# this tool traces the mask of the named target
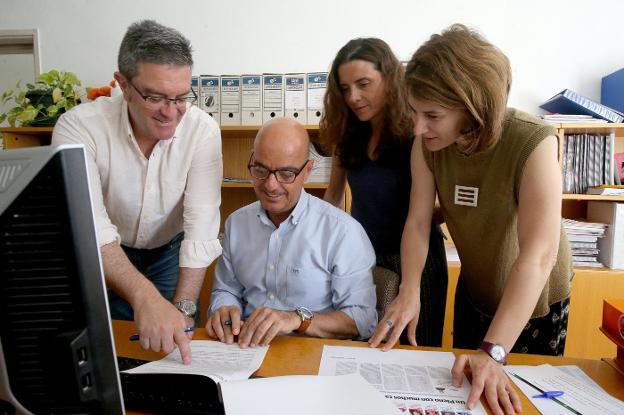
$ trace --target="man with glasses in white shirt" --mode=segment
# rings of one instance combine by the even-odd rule
[[[223,342],[233,343],[237,335],[240,347],[266,345],[278,334],[298,333],[316,337],[339,338],[369,338],[377,323],[375,287],[372,278],[375,256],[371,243],[361,225],[345,212],[305,192],[303,186],[312,169],[313,161],[308,159],[309,138],[305,129],[296,121],[282,118],[266,123],[257,134],[248,166],[258,201],[236,211],[226,220],[223,254],[216,267],[209,317],[206,327],[209,334]]]
[[[123,38],[118,55],[118,71],[113,74],[124,95],[111,98],[102,97],[91,103],[80,105],[61,117],[55,127],[52,144],[85,144],[93,203],[112,318],[134,320],[142,348],[169,353],[178,345],[185,364],[191,361],[190,342],[197,312],[197,303],[207,267],[222,251],[218,240],[220,193],[222,174],[221,138],[218,125],[209,115],[192,105],[198,99],[191,87],[192,52],[190,42],[177,31],[149,20],[132,23]]]

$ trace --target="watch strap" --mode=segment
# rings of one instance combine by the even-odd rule
[[[295,310],[295,311],[301,320],[300,326],[296,329],[297,334],[298,333],[303,333],[307,330],[311,323],[313,317],[313,313],[309,310],[302,307]]]

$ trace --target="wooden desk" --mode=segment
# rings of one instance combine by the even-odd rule
[[[367,343],[362,342],[318,339],[314,338],[285,336],[276,338],[271,344],[265,360],[256,375],[264,377],[283,375],[294,375],[317,374],[324,344],[333,345],[359,347],[368,347]],[[532,355],[511,354],[509,358],[509,364],[528,365],[536,365],[546,363],[554,365],[577,365],[609,393],[619,399],[624,400],[624,377],[604,361],[581,359]],[[125,321],[113,321],[116,352],[120,356],[149,360],[160,359],[164,354],[142,350],[138,342],[129,342],[128,337],[135,333],[134,323]],[[523,414],[540,414],[521,391],[517,390],[521,398],[523,409]],[[445,349],[424,347],[398,346],[405,349],[434,350],[449,350],[457,354],[464,351],[453,349]],[[195,334],[194,339],[208,339],[204,329],[199,329]],[[141,412],[128,412],[136,415]]]

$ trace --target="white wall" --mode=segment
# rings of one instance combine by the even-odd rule
[[[152,18],[178,29],[190,38],[195,50],[195,73],[229,74],[233,73],[284,72],[327,70],[337,50],[352,37],[375,36],[387,41],[401,59],[408,59],[418,46],[432,34],[455,22],[461,22],[478,29],[511,59],[514,79],[509,105],[537,113],[539,104],[564,88],[570,88],[595,100],[600,100],[600,78],[624,66],[624,48],[622,44],[622,17],[624,13],[624,0],[569,1],[451,0],[370,0],[264,1],[242,0],[217,1],[203,0],[170,1],[146,0],[55,0],[0,0],[0,29],[39,28],[42,70],[61,69],[75,71],[85,86],[101,86],[110,80],[115,69],[118,46],[127,26],[137,19]],[[7,74],[0,72],[0,85]]]

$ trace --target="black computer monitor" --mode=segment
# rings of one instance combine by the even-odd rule
[[[73,414],[123,414],[123,407],[105,286],[92,209],[84,148],[80,146],[46,146],[0,152],[0,413]]]

